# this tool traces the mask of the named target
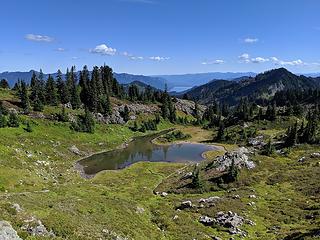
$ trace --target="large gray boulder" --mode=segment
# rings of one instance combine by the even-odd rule
[[[0,221],[0,240],[22,240],[18,235],[16,231],[15,231],[9,222],[5,221]]]
[[[216,168],[217,170],[222,172],[228,170],[229,168],[232,164],[234,161],[234,165],[238,167],[239,169],[244,168],[251,169],[255,167],[255,166],[254,162],[250,161],[248,155],[248,149],[247,149],[243,147],[235,151],[226,153],[222,156],[217,157],[215,160],[216,164]]]

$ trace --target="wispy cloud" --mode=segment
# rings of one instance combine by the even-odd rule
[[[205,61],[200,64],[205,65],[209,65],[216,64],[217,65],[226,63],[224,62],[226,61],[219,59],[211,61]]]
[[[80,59],[78,57],[74,56],[73,58],[72,56],[72,60],[75,60]]]
[[[164,57],[156,56],[152,56],[148,58],[151,60],[156,61],[163,61],[168,60],[171,58],[169,57]]]
[[[54,41],[54,38],[44,35],[31,34],[27,34],[26,36],[25,34],[25,39],[30,41],[41,42],[50,42]]]
[[[144,60],[144,57],[140,56],[130,56],[129,58],[132,60]]]
[[[64,48],[56,48],[55,51],[60,52],[65,52],[67,50]]]
[[[242,41],[244,41],[244,43],[255,43],[259,41],[259,39],[257,38],[246,38]]]
[[[109,47],[105,44],[102,44],[97,46],[93,49],[91,49],[88,51],[94,54],[107,55],[112,56],[116,54],[117,50],[114,48]]]
[[[242,62],[246,63],[250,63],[250,55],[247,53],[243,53],[242,55],[238,56],[239,61]]]

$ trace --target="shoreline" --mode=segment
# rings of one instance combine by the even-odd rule
[[[113,171],[115,170],[104,170],[99,172],[95,174],[86,174],[84,170],[84,166],[80,164],[82,160],[98,154],[102,154],[111,151],[119,150],[124,149],[136,138],[149,136],[150,135],[155,135],[160,134],[151,140],[150,142],[155,145],[160,146],[166,146],[182,144],[192,144],[207,145],[211,147],[212,147],[212,149],[201,153],[202,161],[208,160],[209,159],[205,157],[205,154],[211,151],[225,151],[224,147],[208,143],[203,143],[192,141],[183,140],[170,143],[160,143],[156,142],[156,139],[160,137],[165,133],[171,132],[175,129],[173,128],[169,129],[163,130],[162,131],[151,134],[142,135],[142,136],[133,137],[123,143],[119,145],[113,149],[92,153],[82,157],[76,161],[73,165],[73,169],[74,169],[79,173],[80,177],[88,180],[94,178],[98,173],[108,171]],[[190,163],[186,162],[187,165],[192,164]],[[122,169],[117,169],[116,171],[117,171]]]

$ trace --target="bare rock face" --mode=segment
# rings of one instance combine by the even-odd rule
[[[15,229],[13,229],[13,228],[9,222],[5,221],[0,221],[0,240],[22,240],[18,235]]]
[[[175,104],[176,111],[177,110],[181,111],[188,115],[193,115],[194,113],[195,106],[195,102],[187,100],[179,99],[177,99],[177,102]],[[207,107],[203,105],[198,105],[198,109],[200,116],[202,116]]]
[[[215,160],[218,166],[217,165],[217,170],[222,172],[228,169],[232,164],[233,161],[235,165],[236,166],[241,169],[241,168],[246,167],[244,168],[251,169],[255,167],[255,166],[254,162],[250,161],[248,155],[248,149],[247,149],[243,147],[237,150],[232,152],[228,152],[224,155],[216,158],[216,160]]]
[[[136,119],[136,115],[141,114],[154,114],[160,111],[159,107],[155,105],[150,105],[134,103],[133,104],[121,105],[114,106],[110,115],[106,116],[105,116],[100,113],[95,114],[95,117],[97,121],[101,123],[112,124],[123,124],[127,123],[123,120],[122,114],[124,111],[125,106],[127,106],[129,110],[130,114],[130,118],[131,120],[135,120]]]

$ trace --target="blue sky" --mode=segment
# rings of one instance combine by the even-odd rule
[[[0,4],[0,71],[23,71],[42,68],[44,72],[55,72],[58,68],[64,70],[74,64],[79,70],[85,64],[89,66],[107,64],[117,72],[125,72],[139,74],[164,74],[225,71],[251,71],[258,72],[277,67],[283,66],[294,72],[320,72],[320,0],[175,0],[63,0],[2,0]]]

